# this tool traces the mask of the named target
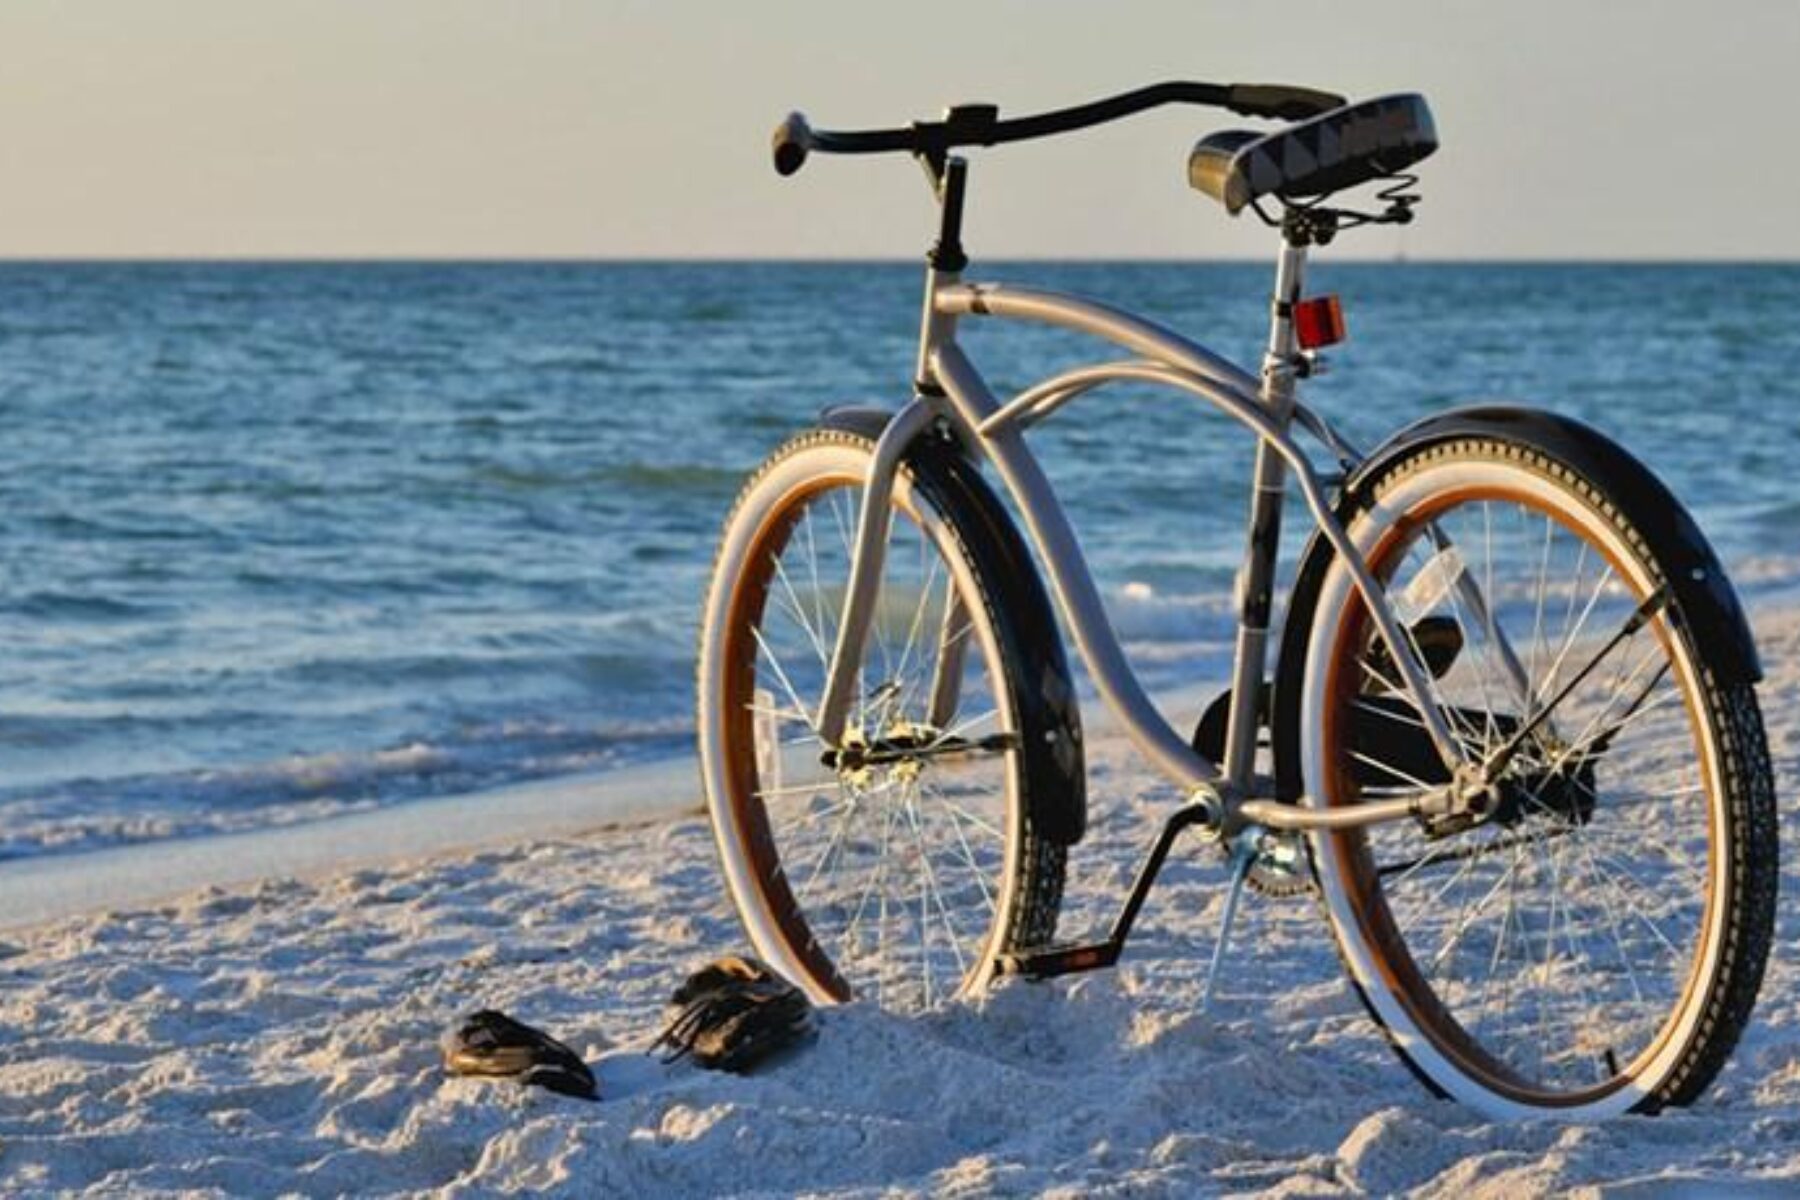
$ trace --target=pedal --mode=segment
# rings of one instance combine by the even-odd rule
[[[996,958],[998,974],[1040,979],[1112,967],[1119,958],[1121,947],[1116,941],[1087,944],[1060,944],[1004,953]]]

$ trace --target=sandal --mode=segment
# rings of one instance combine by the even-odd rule
[[[665,1063],[690,1055],[700,1067],[742,1073],[812,1034],[811,1008],[804,994],[758,961],[734,955],[720,958],[693,973],[671,997],[672,1019],[652,1047],[669,1047]]]
[[[454,1074],[483,1077],[516,1077],[521,1084],[541,1086],[563,1095],[592,1100],[599,1099],[597,1083],[590,1069],[573,1050],[550,1036],[494,1010],[482,1010],[472,1014],[442,1039],[446,1065]]]

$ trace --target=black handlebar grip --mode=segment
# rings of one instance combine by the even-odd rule
[[[774,167],[778,174],[787,177],[797,172],[804,164],[811,146],[811,131],[804,115],[798,112],[791,112],[774,130],[771,141]]]
[[[1312,89],[1272,84],[1234,84],[1229,87],[1226,105],[1230,110],[1244,115],[1287,120],[1301,120],[1344,106],[1347,102],[1344,96]]]

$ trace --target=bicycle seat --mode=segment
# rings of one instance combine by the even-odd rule
[[[1188,167],[1190,184],[1235,215],[1254,199],[1270,194],[1289,200],[1320,196],[1401,171],[1431,154],[1438,145],[1431,113],[1422,95],[1396,94],[1342,107],[1270,134],[1239,130],[1220,131],[1203,138],[1191,152]]]

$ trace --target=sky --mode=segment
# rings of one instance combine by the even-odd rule
[[[1348,235],[1332,252],[1343,257],[1477,258],[1800,259],[1800,157],[1793,100],[1800,53],[1800,1],[1512,0],[1072,3],[1068,0],[923,0],[889,4],[504,0],[6,0],[0,7],[0,257],[577,257],[915,257],[929,244],[933,218],[920,171],[906,159],[813,159],[796,178],[778,179],[768,165],[769,130],[791,108],[826,128],[900,124],[962,101],[989,101],[1014,114],[1065,105],[1164,79],[1290,82],[1361,96],[1420,90],[1432,103],[1443,148],[1420,168],[1424,201],[1414,226]],[[1268,253],[1271,236],[1249,217],[1233,220],[1185,185],[1185,153],[1201,134],[1246,122],[1223,112],[1168,108],[1116,126],[973,153],[967,243],[975,257],[1252,257]]]

